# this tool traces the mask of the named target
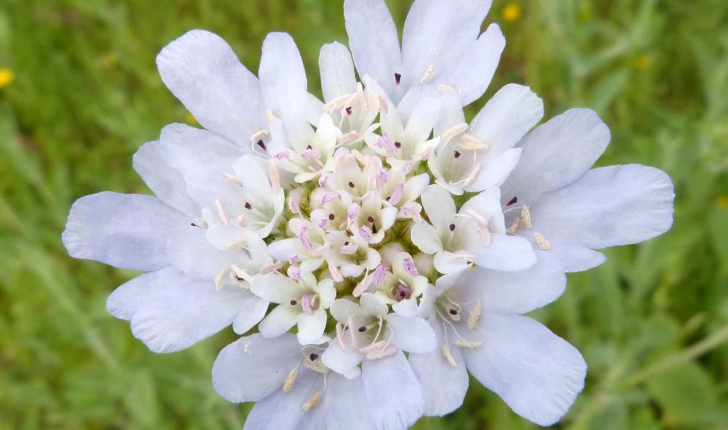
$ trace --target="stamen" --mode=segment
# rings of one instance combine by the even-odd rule
[[[274,158],[279,159],[277,160],[286,159],[290,157],[290,155],[289,151],[285,149],[280,149],[274,156]]]
[[[347,115],[351,115],[352,113],[352,108],[353,107],[349,106],[345,108],[345,112],[346,110]]]
[[[466,340],[460,339],[456,341],[456,345],[464,348],[471,349],[475,349],[479,348],[482,344],[482,342],[476,341],[468,341]]]
[[[420,81],[420,83],[424,83],[430,80],[435,71],[435,67],[434,65],[430,65],[425,72]]]
[[[378,95],[378,99],[380,107],[380,111],[382,114],[387,115],[389,111],[389,105],[385,98],[380,95]]]
[[[490,232],[488,228],[488,222],[483,216],[476,212],[472,210],[467,210],[467,215],[476,220],[478,231],[481,237],[482,242],[487,246],[490,244],[491,238]]]
[[[320,401],[322,397],[322,393],[320,392],[316,392],[302,407],[302,408],[304,412],[308,412],[312,410]]]
[[[462,135],[462,143],[459,144],[458,147],[463,150],[486,151],[489,149],[488,145],[480,139],[471,134],[467,133]]]
[[[333,261],[331,259],[327,259],[328,268],[331,275],[334,281],[338,283],[343,281],[343,277],[339,269],[335,266]]]
[[[276,263],[271,263],[264,266],[260,269],[260,273],[263,274],[267,274],[275,272],[281,268],[283,264],[282,262],[274,262]]]
[[[453,87],[443,84],[441,84],[438,88],[440,92],[445,93],[455,92],[455,90]]]
[[[472,331],[473,330],[477,327],[482,311],[482,307],[479,302],[474,309],[470,312],[468,319],[468,329]]]
[[[457,363],[453,356],[452,355],[450,348],[448,344],[443,344],[442,349],[443,356],[445,357],[449,364],[453,366],[454,367],[458,367]]]
[[[285,380],[282,391],[287,393],[291,391],[295,383],[297,376],[297,368],[293,368],[295,369],[291,370]]]
[[[369,276],[369,272],[367,271],[364,277],[360,283],[356,286],[352,293],[353,297],[360,297],[363,293],[367,291],[372,281],[372,277]]]
[[[388,199],[388,202],[392,205],[397,205],[401,199],[403,195],[404,189],[404,184],[399,184],[394,190],[392,194]]]
[[[314,316],[316,311],[318,308],[318,300],[316,295],[304,295],[301,301],[302,309],[305,314],[309,316]]]
[[[397,147],[397,143],[393,142],[389,134],[385,132],[378,138],[375,144],[378,147],[384,149],[388,157],[394,156],[396,152]]]
[[[247,227],[248,223],[247,218],[246,219],[243,215],[239,215],[236,220],[236,223],[240,226],[244,228]]]
[[[321,157],[320,151],[313,149],[309,147],[301,153],[302,158],[306,160],[316,159],[320,159]]]
[[[296,280],[300,279],[301,273],[301,269],[298,267],[294,266],[290,266],[287,270],[287,274],[289,278]]]
[[[266,115],[267,119],[271,122],[273,122],[277,119],[273,113],[270,109],[266,111]]]
[[[257,141],[263,137],[270,135],[270,131],[266,129],[262,129],[253,134],[250,139],[252,143],[253,142]]]
[[[335,192],[331,192],[326,194],[322,197],[321,204],[324,205],[334,200],[338,197],[338,194]]]
[[[300,214],[300,198],[295,194],[291,194],[289,197],[288,202],[288,206],[291,211],[295,214]]]
[[[512,199],[507,202],[506,206],[510,206],[516,203],[517,203],[518,199],[517,196],[514,196]]]
[[[534,238],[539,248],[543,250],[550,250],[551,248],[551,244],[544,236],[537,232],[535,233],[534,234]]]
[[[389,267],[386,264],[382,263],[375,270],[372,276],[372,283],[377,287],[381,285],[384,280]]]
[[[367,226],[362,226],[359,230],[360,235],[364,240],[368,242],[372,239],[373,232],[371,228]]]
[[[226,213],[225,212],[220,201],[221,200],[216,200],[216,205],[219,217],[225,226],[229,225],[229,220]]]
[[[521,212],[521,217],[525,227],[529,229],[532,228],[532,224],[531,220],[530,209],[528,205],[523,205]]]
[[[340,345],[343,350],[348,352],[349,348],[346,341],[345,342],[344,329],[339,321],[338,323],[337,321],[336,328],[336,335]]]
[[[397,352],[397,348],[391,345],[377,351],[373,351],[366,354],[366,358],[370,360],[375,360],[387,357],[392,355]]]
[[[398,283],[395,291],[394,298],[396,301],[400,302],[407,299],[411,298],[412,292],[412,290],[408,287],[402,283]]]
[[[410,258],[404,258],[403,261],[403,265],[406,272],[410,275],[414,277],[419,276],[418,270],[417,269],[412,259]]]
[[[271,184],[274,191],[277,192],[281,190],[280,179],[280,174],[277,166],[275,162],[270,158],[268,167]]]
[[[249,340],[244,346],[244,353],[247,354],[251,354],[251,343]]]
[[[231,265],[230,268],[235,274],[237,277],[247,282],[251,282],[252,278],[252,276],[243,269],[235,265]]]
[[[448,129],[442,133],[441,137],[441,141],[445,143],[446,145],[449,141],[467,131],[469,127],[467,123],[460,123]]]
[[[352,255],[356,253],[358,249],[358,247],[359,246],[355,245],[348,244],[343,246],[339,249],[339,253],[343,255]]]
[[[241,184],[241,179],[236,176],[226,173],[224,175],[226,179],[238,184]]]
[[[351,131],[347,133],[338,138],[338,141],[343,144],[347,144],[351,143],[355,141],[359,138],[359,133],[356,131]]]
[[[323,175],[318,179],[318,183],[320,187],[323,187],[327,185],[328,180],[329,176],[327,175]]]
[[[229,266],[225,266],[216,274],[215,279],[215,284],[216,290],[220,291],[223,287],[223,282],[225,274],[229,271]]]
[[[307,237],[306,236],[304,231],[299,234],[299,238],[302,243],[304,247],[307,251],[311,251],[313,249],[312,245]]]
[[[256,145],[260,147],[262,150],[267,152],[267,147],[263,140],[261,139],[256,142]]]
[[[512,224],[506,231],[511,234],[515,234],[520,226],[521,217],[516,217],[513,222]]]

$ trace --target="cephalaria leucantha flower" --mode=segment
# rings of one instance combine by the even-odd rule
[[[636,165],[590,168],[609,143],[609,130],[592,110],[572,109],[541,125],[543,102],[525,86],[512,84],[497,91],[475,118],[467,122],[462,107],[481,97],[489,85],[505,43],[497,24],[480,34],[480,26],[491,4],[486,0],[416,0],[407,18],[401,43],[383,0],[345,0],[344,10],[351,51],[339,42],[323,46],[319,56],[323,101],[309,93],[301,55],[289,35],[275,32],[266,37],[257,77],[241,64],[229,46],[217,35],[195,29],[166,46],[156,59],[163,82],[205,128],[174,124],[163,129],[160,138],[139,148],[133,166],[157,197],[106,192],[80,198],[72,207],[63,240],[71,256],[145,272],[112,292],[106,307],[116,317],[130,321],[133,334],[156,353],[182,350],[231,325],[242,338],[223,349],[213,367],[214,389],[231,402],[256,402],[245,429],[405,429],[423,415],[442,416],[460,407],[468,387],[468,372],[526,419],[545,426],[560,420],[584,386],[586,363],[575,348],[524,314],[556,300],[564,290],[567,272],[590,269],[605,261],[598,249],[644,241],[668,230],[672,222],[673,189],[670,179],[658,169]]]

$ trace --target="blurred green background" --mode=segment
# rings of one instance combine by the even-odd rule
[[[105,310],[105,299],[111,290],[135,274],[95,263],[70,259],[59,241],[69,207],[77,197],[101,191],[148,192],[131,167],[131,156],[141,144],[156,139],[164,124],[195,121],[164,87],[155,70],[154,56],[164,45],[190,28],[205,28],[228,40],[248,68],[256,72],[262,41],[268,31],[287,30],[297,40],[307,66],[310,91],[320,94],[317,75],[318,47],[333,40],[346,41],[341,0],[243,0],[214,2],[198,0],[1,0],[0,15],[0,429],[208,429],[241,428],[249,406],[230,405],[213,393],[209,370],[218,350],[235,338],[230,329],[186,351],[171,355],[154,355],[132,336],[126,322],[113,319]],[[500,23],[509,42],[488,96],[508,81],[528,84],[545,99],[547,118],[579,105],[597,110],[611,127],[614,139],[600,164],[641,163],[661,167],[673,177],[677,193],[675,225],[668,234],[639,246],[607,250],[608,262],[595,270],[570,276],[567,292],[559,301],[534,315],[581,350],[590,366],[586,389],[557,429],[728,429],[728,3],[724,0],[524,0],[513,2],[496,0],[488,20]],[[417,429],[526,429],[535,427],[514,415],[496,396],[473,382],[464,406],[450,417],[420,420]],[[397,22],[402,25],[410,0],[388,1]]]

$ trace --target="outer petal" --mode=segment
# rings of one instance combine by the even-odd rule
[[[402,51],[407,73],[403,78],[408,86],[416,86],[431,65],[434,69],[431,79],[439,84],[443,75],[448,76],[454,68],[460,67],[456,60],[469,49],[480,33],[480,27],[490,7],[490,1],[451,0],[447,1],[431,0],[416,0],[411,8],[404,25]]]
[[[265,128],[264,113],[258,79],[243,66],[227,43],[217,35],[201,30],[193,30],[166,46],[157,57],[157,64],[161,77],[165,84],[205,128],[239,145],[242,150],[248,150],[250,136],[260,129]]]
[[[154,352],[166,353],[182,350],[216,333],[232,323],[240,311],[240,304],[249,293],[243,290],[225,289],[218,291],[212,282],[192,281],[179,287],[176,295],[169,295],[163,300],[159,300],[137,311],[131,320],[131,328],[134,336],[140,339]]]
[[[395,81],[395,73],[402,73],[402,60],[397,31],[393,20],[383,0],[346,0],[344,4],[344,12],[349,43],[357,69],[361,78],[367,75],[376,80],[395,104],[400,100],[401,94]]]
[[[143,274],[127,282],[119,287],[108,297],[106,305],[108,311],[114,316],[124,320],[131,321],[135,313],[149,304],[159,300],[164,300],[171,295],[177,295],[182,286],[191,280],[175,267],[168,267],[157,271]]]
[[[312,430],[323,429],[326,410],[319,404],[308,412],[303,411],[302,406],[313,396],[322,389],[323,381],[320,375],[301,366],[295,383],[290,392],[274,391],[271,395],[260,401],[254,406],[249,415],[244,426],[244,430],[267,430],[271,429],[290,430]]]
[[[134,168],[148,186],[161,201],[193,219],[199,217],[201,207],[189,196],[182,173],[167,163],[164,157],[160,140],[143,145],[134,155],[133,160]]]
[[[325,394],[322,407],[325,408],[325,420],[327,429],[373,430],[374,428],[369,416],[369,412],[361,400],[365,398],[364,386],[361,378],[348,379],[342,376],[334,374],[329,374],[328,379],[328,387]]]
[[[513,272],[508,272],[478,268],[471,273],[465,272],[447,280],[441,278],[443,283],[454,282],[449,296],[454,300],[465,303],[478,299],[485,313],[514,314],[523,314],[546,305],[557,299],[564,291],[566,284],[566,279],[563,268],[557,258],[546,252],[540,252],[538,263],[526,270]],[[442,285],[438,282],[438,288],[450,288],[450,286]]]
[[[536,258],[530,243],[523,238],[501,234],[492,234],[489,246],[483,246],[475,252],[476,257],[474,263],[484,268],[505,271],[515,271],[527,269],[536,263]]]
[[[469,383],[468,375],[463,357],[459,347],[451,347],[450,352],[457,366],[450,364],[440,348],[426,354],[409,354],[409,362],[422,387],[425,403],[424,414],[428,416],[442,416],[454,411],[462,405]],[[437,324],[431,324],[438,338],[438,346],[443,345],[444,341],[441,327]]]
[[[427,353],[433,351],[437,346],[437,339],[429,324],[425,320],[415,317],[408,318],[397,314],[389,314],[386,318],[388,325],[393,331],[392,344],[396,346],[403,351],[413,353]]]
[[[405,429],[412,425],[422,415],[424,407],[424,401],[421,387],[404,355],[401,351],[397,351],[393,356],[378,360],[365,360],[363,364],[362,377],[364,385],[365,397],[373,424],[378,429]]]
[[[573,403],[577,395],[583,388],[587,365],[580,353],[571,345],[534,320],[520,316],[507,316],[485,315],[477,331],[481,336],[482,346],[477,349],[463,351],[468,369],[483,385],[495,392],[519,415],[542,426],[552,425],[562,417]]]
[[[632,244],[644,241],[666,232],[672,226],[674,192],[671,180],[663,171],[654,168],[640,165],[624,165],[593,169],[572,184],[559,190],[543,195],[538,204],[533,207],[534,229],[549,237],[572,241],[590,248],[602,248],[610,246]]]
[[[338,42],[334,42],[323,46],[320,52],[319,63],[321,74],[321,84],[325,102],[328,103],[340,96],[347,94],[354,94],[357,90],[357,83],[351,55],[346,47]]]
[[[307,91],[307,81],[304,67],[300,53],[293,40],[287,33],[270,33],[264,41],[259,74],[264,98],[268,108],[280,109],[287,102],[291,91]]]
[[[71,208],[62,240],[70,255],[75,258],[94,260],[117,267],[135,270],[152,271],[161,269],[170,265],[166,252],[167,238],[172,228],[189,223],[187,218],[152,196],[119,194],[111,192],[103,192],[97,194],[86,196],[76,201]]]
[[[497,24],[491,24],[487,29],[461,56],[455,63],[457,66],[447,79],[447,83],[455,89],[459,94],[462,105],[465,106],[480,98],[488,87],[497,68],[502,53],[506,45],[506,41],[500,28]]]
[[[528,87],[514,84],[509,84],[500,89],[487,103],[471,123],[470,132],[485,142],[489,147],[489,151],[500,153],[511,148],[534,126],[543,118],[543,101],[533,92]]]
[[[259,401],[277,390],[281,389],[289,372],[296,367],[300,359],[300,347],[295,335],[286,334],[273,339],[267,339],[258,333],[250,336],[241,338],[227,346],[221,351],[213,366],[212,377],[214,389],[223,397],[233,403]]]
[[[608,128],[595,112],[587,109],[572,109],[540,126],[524,138],[519,144],[523,149],[519,163],[502,187],[502,196],[505,203],[517,195],[519,203],[530,204],[536,202],[539,196],[543,193],[560,188],[573,182],[584,174],[606,149],[610,139],[610,133]]]

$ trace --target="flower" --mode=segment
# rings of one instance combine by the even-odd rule
[[[543,117],[543,102],[525,86],[508,85],[500,89],[468,125],[462,107],[483,95],[505,43],[496,25],[478,35],[490,1],[416,0],[407,18],[401,50],[392,18],[381,0],[345,0],[344,9],[352,52],[338,42],[323,46],[320,56],[323,102],[308,92],[305,70],[295,42],[285,33],[272,33],[265,39],[258,78],[244,67],[221,37],[195,29],[169,44],[156,59],[163,81],[204,129],[174,123],[164,128],[158,141],[147,143],[134,155],[134,167],[157,197],[101,193],[81,198],[72,206],[63,239],[70,255],[146,272],[113,291],[106,306],[113,315],[131,322],[132,333],[156,353],[182,350],[231,325],[241,338],[222,350],[212,369],[214,389],[231,402],[256,402],[245,428],[346,428],[403,429],[422,416],[447,414],[461,405],[468,383],[467,372],[501,396],[520,416],[544,426],[559,421],[583,387],[586,365],[578,350],[523,314],[556,300],[564,290],[566,271],[587,270],[605,259],[593,249],[642,241],[668,230],[672,219],[672,186],[665,173],[643,166],[619,166],[588,170],[609,142],[609,131],[593,111],[571,110],[529,132]]]

